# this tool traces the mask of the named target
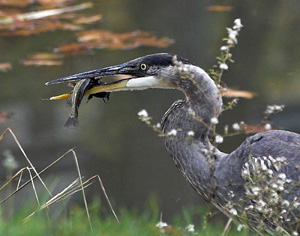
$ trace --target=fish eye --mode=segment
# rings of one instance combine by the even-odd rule
[[[148,68],[147,64],[143,63],[140,64],[140,69],[144,71],[148,69]]]

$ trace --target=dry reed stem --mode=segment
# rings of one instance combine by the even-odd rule
[[[13,176],[0,188],[0,192],[4,190],[11,182],[19,176],[20,176],[17,187],[18,188],[20,181],[20,180],[22,176],[23,171],[27,169],[27,167],[25,167],[21,169]]]
[[[61,156],[46,167],[38,173],[40,175],[50,168],[51,167],[57,163],[73,150],[74,149],[71,149],[69,150]],[[4,199],[0,201],[0,204],[4,203],[7,200],[12,196],[22,189],[23,188],[32,181],[30,180],[26,181],[25,183],[15,190],[5,198]],[[38,176],[36,175],[31,178],[34,179]],[[0,136],[0,140],[1,142],[1,138]],[[26,170],[26,167],[25,168]]]
[[[116,220],[119,222],[119,220],[114,210],[107,194],[105,188],[101,179],[99,175],[95,175],[84,182],[82,182],[83,176],[82,178],[81,174],[76,153],[73,148],[69,150],[57,159],[47,166],[41,171],[37,172],[33,165],[27,156],[21,145],[13,132],[9,127],[0,135],[0,143],[8,131],[11,135],[27,161],[31,167],[25,167],[21,169],[0,188],[0,192],[8,186],[15,179],[19,176],[19,180],[16,189],[6,197],[0,201],[0,205],[7,200],[31,182],[33,187],[34,193],[38,204],[39,208],[22,220],[25,222],[38,212],[42,210],[47,210],[51,205],[60,201],[79,191],[82,191],[85,207],[90,227],[92,231],[92,227],[88,207],[84,191],[84,187],[85,188],[91,185],[93,180],[97,179],[104,194],[110,208]],[[44,183],[41,178],[40,175],[57,163],[70,153],[73,155],[79,177],[68,186],[59,193],[53,196]],[[52,198],[42,205],[40,204],[37,192],[34,184],[34,180],[37,176]],[[30,179],[20,186],[22,175],[25,170],[28,170]],[[35,175],[32,175],[31,169],[34,171]]]
[[[33,165],[30,160],[27,156],[21,145],[15,135],[13,131],[9,128],[8,128],[1,134],[0,138],[0,142],[1,142],[7,132],[11,132],[10,133],[12,136],[18,147],[22,153],[26,160],[29,164],[32,169],[35,173],[36,175],[39,179],[46,190],[49,194],[51,196],[52,196],[51,192],[49,190],[42,179],[41,178]]]

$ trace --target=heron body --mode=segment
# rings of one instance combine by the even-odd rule
[[[290,232],[295,231],[300,233],[298,222],[300,217],[299,210],[300,189],[299,185],[300,167],[300,134],[284,131],[269,131],[257,134],[248,138],[235,150],[229,154],[223,153],[213,146],[209,140],[209,132],[212,126],[211,120],[218,117],[222,110],[222,99],[218,89],[214,82],[205,71],[185,59],[166,53],[158,53],[139,58],[119,65],[82,73],[49,82],[51,84],[118,74],[126,74],[134,77],[109,84],[101,85],[92,89],[91,92],[104,92],[123,91],[153,88],[171,88],[181,90],[185,95],[185,100],[177,101],[171,106],[162,119],[162,130],[165,135],[165,141],[167,149],[176,165],[193,188],[205,199],[213,203],[216,207],[229,216],[238,216],[241,220],[248,216],[246,220],[250,228],[259,230],[263,224],[269,232],[277,230],[280,225],[284,226],[286,230]],[[263,204],[264,195],[269,192],[275,198],[270,208],[276,209],[274,205],[278,206],[278,201],[287,201],[297,207],[291,208],[277,218],[266,205],[270,202]],[[172,130],[176,130],[176,135],[169,135]],[[266,177],[258,178],[262,173],[266,173]],[[279,210],[284,209],[280,204]],[[237,214],[232,210],[237,209]]]

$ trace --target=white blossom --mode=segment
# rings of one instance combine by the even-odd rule
[[[286,213],[287,211],[288,210],[284,209],[279,213],[282,215]]]
[[[300,206],[300,202],[297,201],[293,203],[293,207],[296,208],[298,208]]]
[[[191,233],[194,233],[195,231],[195,226],[193,224],[189,224],[186,228],[187,231]]]
[[[285,162],[286,160],[286,158],[284,157],[277,157],[276,160],[278,162]]]
[[[271,105],[267,106],[265,113],[266,115],[270,115],[276,113],[277,113],[283,110],[284,106],[285,105]]]
[[[229,213],[233,215],[237,215],[237,210],[235,208],[231,208],[229,211]]]
[[[240,125],[238,123],[234,123],[232,126],[233,129],[237,131],[240,130]]]
[[[193,116],[195,116],[195,112],[192,108],[188,108],[188,113]]]
[[[277,204],[279,200],[279,197],[277,192],[273,190],[272,191],[271,193],[270,196],[271,194],[270,199],[270,203],[273,204]]]
[[[212,117],[210,120],[213,125],[215,125],[219,123],[219,121],[217,117]]]
[[[148,112],[144,109],[143,109],[137,113],[139,117],[143,117],[147,118],[148,116]]]
[[[251,188],[252,194],[256,196],[258,195],[261,190],[261,188],[257,186],[255,186]]]
[[[234,20],[234,24],[235,24],[233,27],[234,30],[240,31],[240,29],[244,26],[241,24],[241,20],[242,19],[238,18]]]
[[[273,170],[269,169],[266,171],[268,172],[268,176],[271,177],[273,176]]]
[[[177,134],[177,130],[173,129],[167,133],[167,136],[176,136]]]
[[[3,166],[8,169],[12,170],[17,168],[18,166],[18,162],[17,162],[15,157],[11,152],[10,150],[7,150],[3,152],[3,154],[5,157],[5,158],[2,163],[3,163]]]
[[[286,178],[286,174],[284,173],[280,173],[278,176],[280,179],[285,180]]]
[[[220,63],[219,66],[220,69],[224,70],[228,70],[228,65],[225,63]]]
[[[249,205],[243,209],[247,210],[245,211],[249,210],[253,210],[254,206],[253,205]]]
[[[237,227],[237,231],[240,232],[244,227],[245,229],[245,225],[239,224]]]
[[[224,45],[225,46],[223,46],[219,49],[222,51],[228,51],[229,50],[229,46]]]
[[[265,123],[264,129],[267,130],[271,130],[272,128],[271,124],[267,123],[266,125]]]
[[[160,221],[156,224],[156,227],[161,229],[168,226],[168,224],[164,222]]]
[[[287,200],[283,200],[282,202],[282,206],[285,207],[289,207],[290,206],[290,202]]]
[[[227,30],[229,40],[228,38],[227,43],[229,44],[237,44],[237,41],[238,31],[230,28],[226,28]]]
[[[193,136],[195,135],[194,131],[190,130],[192,131],[188,131],[187,135],[190,136],[194,137]]]
[[[242,172],[243,179],[244,178],[249,177],[250,176],[250,172],[249,169],[244,169]]]
[[[257,202],[256,209],[260,212],[262,212],[265,206],[266,206],[266,202],[261,199]]]
[[[218,135],[216,135],[215,138],[215,142],[218,143],[223,143],[223,139],[224,140],[222,136]]]

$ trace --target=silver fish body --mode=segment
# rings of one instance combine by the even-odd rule
[[[78,110],[86,90],[88,89],[90,83],[90,79],[84,79],[80,80],[75,84],[71,98],[71,104],[72,108],[71,109],[71,113],[65,125],[66,128],[73,128],[77,126],[78,124]]]

